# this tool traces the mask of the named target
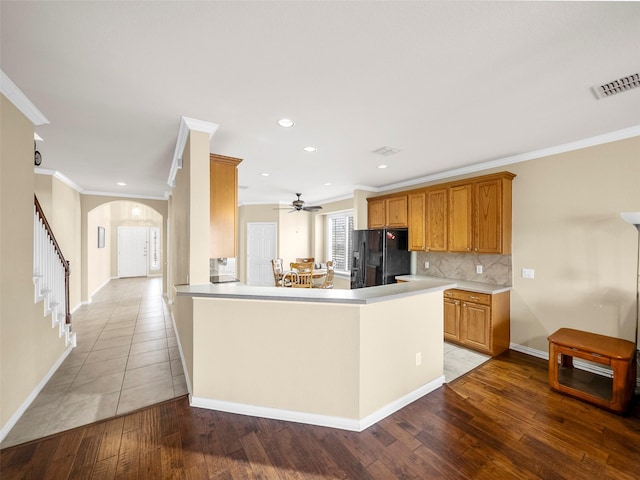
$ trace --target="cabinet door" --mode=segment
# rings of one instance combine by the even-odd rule
[[[461,320],[461,340],[472,348],[489,352],[491,345],[491,308],[488,306],[465,302],[462,307]]]
[[[493,179],[475,183],[474,250],[480,253],[502,253],[502,200],[502,179]]]
[[[401,195],[403,196],[389,198],[385,200],[387,205],[386,216],[388,227],[397,228],[407,228],[408,223],[407,214],[407,195]]]
[[[236,240],[237,228],[237,165],[241,160],[214,154],[210,154],[210,258],[233,258],[237,256],[237,244]]]
[[[447,189],[443,188],[436,190],[431,190],[427,192],[426,205],[427,214],[426,225],[426,251],[447,251]]]
[[[444,340],[460,341],[460,301],[456,299],[444,298]]]
[[[384,228],[386,225],[386,208],[384,199],[379,200],[372,200],[368,201],[368,228],[374,229],[377,228]]]
[[[423,191],[422,193],[412,194],[408,195],[408,230],[409,242],[408,249],[411,251],[421,251],[425,249],[425,201],[426,195]]]
[[[448,250],[452,252],[467,252],[471,251],[472,239],[472,183],[448,188],[448,203],[449,207],[448,218]]]

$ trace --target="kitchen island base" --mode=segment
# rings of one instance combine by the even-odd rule
[[[442,329],[443,302],[442,289],[431,289],[406,295],[391,295],[383,301],[355,303],[291,301],[182,295],[176,298],[174,314],[192,405],[231,412],[360,431],[442,385],[444,381]]]

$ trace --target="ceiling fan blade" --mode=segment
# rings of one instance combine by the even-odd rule
[[[306,207],[302,207],[303,210],[311,212],[315,212],[322,209],[322,207],[320,206],[310,206]]]

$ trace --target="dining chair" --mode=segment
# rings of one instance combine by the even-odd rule
[[[313,257],[308,257],[304,258],[298,257],[300,258],[296,258],[296,262],[301,263],[310,263],[314,264],[315,258]]]
[[[332,261],[328,261],[326,262],[327,272],[324,278],[324,282],[318,287],[320,288],[327,289],[331,289],[333,288],[334,272],[333,262]]]
[[[291,286],[292,280],[290,275],[285,274],[283,266],[283,260],[280,258],[276,258],[271,260],[273,272],[275,285],[277,287],[287,287]]]
[[[291,286],[295,288],[312,288],[313,268],[313,262],[291,262],[290,264],[291,270],[293,273]]]

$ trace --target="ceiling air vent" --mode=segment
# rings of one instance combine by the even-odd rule
[[[636,73],[602,85],[592,87],[594,92],[599,99],[611,96],[640,86],[640,73]]]
[[[385,156],[391,155],[399,152],[400,150],[399,149],[395,149],[387,146],[383,146],[373,151],[373,153]]]

